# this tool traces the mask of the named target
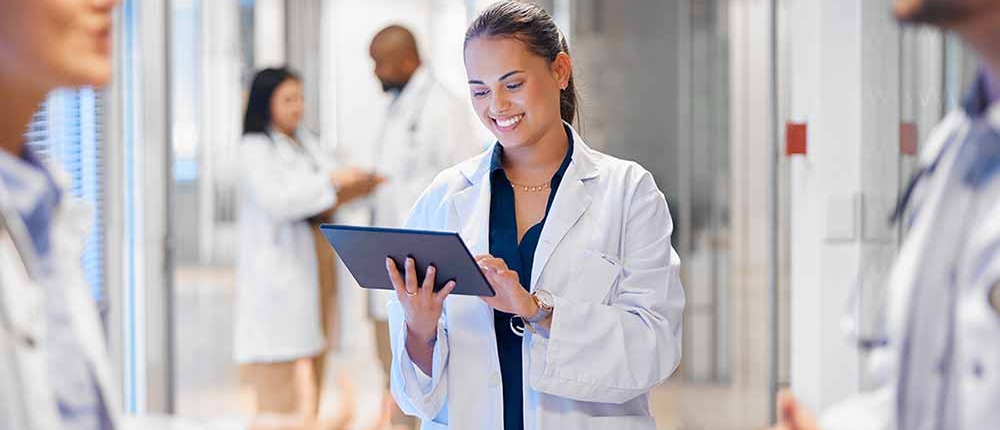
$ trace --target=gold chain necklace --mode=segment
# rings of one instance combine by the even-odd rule
[[[545,191],[549,189],[551,184],[551,181],[545,183],[540,185],[535,186],[531,186],[514,183],[513,181],[509,181],[511,185],[514,190],[519,189],[525,192],[541,192]]]

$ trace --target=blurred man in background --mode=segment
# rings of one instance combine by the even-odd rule
[[[423,63],[416,39],[411,31],[396,24],[380,30],[372,40],[369,52],[374,64],[374,72],[384,91],[391,96],[383,121],[376,133],[373,164],[375,171],[388,179],[372,198],[371,224],[376,226],[401,227],[412,205],[439,172],[484,150],[486,142],[483,131],[476,127],[468,101],[450,92]],[[393,292],[370,292],[370,312],[375,320],[378,352],[387,376],[391,358],[386,306]],[[396,422],[403,418],[398,412]]]
[[[779,396],[777,429],[799,430],[826,429],[865,430],[977,429],[996,428],[1000,417],[1000,327],[1000,119],[1000,2],[996,0],[898,0],[895,5],[896,17],[906,23],[930,24],[957,33],[979,56],[983,66],[975,85],[971,88],[960,109],[950,114],[938,127],[924,147],[920,160],[921,169],[902,198],[894,218],[911,226],[889,281],[888,344],[871,357],[873,379],[882,383],[876,390],[851,398],[826,412],[819,421],[787,392]]]

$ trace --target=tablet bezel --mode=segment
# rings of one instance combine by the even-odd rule
[[[478,290],[472,293],[464,292],[459,284],[451,294],[476,297],[493,297],[497,294],[484,275],[479,269],[474,257],[468,247],[457,232],[433,230],[424,230],[400,228],[374,227],[326,223],[319,226],[321,232],[328,232],[345,231],[417,235],[422,236],[453,237],[458,243],[468,258],[468,262],[476,267],[475,272],[488,291],[490,295],[480,295]],[[431,261],[435,260],[420,257],[419,251],[409,253],[416,259],[418,277],[422,280],[429,264],[421,261]],[[366,286],[361,283],[343,258],[341,258],[354,280],[361,288],[373,290],[395,291],[391,284],[386,288],[375,286]],[[435,292],[439,291],[448,280],[435,279]],[[401,272],[403,271],[403,262],[400,256],[392,256]],[[328,236],[324,234],[324,238],[330,246],[337,250]]]

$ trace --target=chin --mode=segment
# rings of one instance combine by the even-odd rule
[[[103,87],[108,85],[112,78],[112,68],[109,60],[103,57],[95,56],[96,58],[81,61],[77,60],[73,65],[66,83],[59,86],[66,86],[79,87],[84,86]]]
[[[970,20],[976,13],[975,8],[968,6],[965,2],[956,0],[922,0],[924,1],[896,2],[893,6],[893,13],[898,21],[911,24],[926,24],[941,27],[952,28]]]

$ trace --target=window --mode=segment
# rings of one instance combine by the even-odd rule
[[[101,98],[98,92],[89,88],[79,89],[65,89],[52,92],[36,113],[26,132],[27,143],[42,159],[57,164],[68,176],[68,194],[87,202],[92,209],[92,224],[84,251],[82,264],[86,278],[95,299],[103,309],[106,304],[104,269],[102,188],[101,131]]]

